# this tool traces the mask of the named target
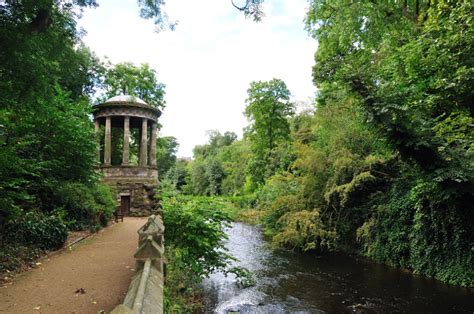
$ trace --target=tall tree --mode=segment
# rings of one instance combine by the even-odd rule
[[[252,150],[254,154],[254,159],[250,166],[250,170],[256,183],[262,183],[265,178],[274,173],[278,166],[274,162],[273,157],[275,157],[276,148],[281,144],[288,142],[290,135],[290,126],[288,118],[294,115],[294,106],[290,101],[290,92],[284,82],[278,79],[274,79],[266,82],[258,81],[251,82],[248,92],[247,105],[245,110],[245,114],[250,123],[246,131],[246,135],[252,143]]]
[[[18,220],[32,216],[32,224],[42,224],[42,215],[49,215],[54,210],[64,208],[67,212],[64,219],[72,219],[71,208],[65,204],[64,199],[72,195],[62,188],[69,186],[80,186],[89,193],[81,195],[82,218],[89,216],[92,222],[107,206],[96,207],[96,196],[104,194],[96,187],[94,131],[90,118],[90,97],[94,94],[98,76],[96,71],[99,66],[98,59],[80,42],[80,34],[76,27],[74,4],[93,6],[95,1],[1,1],[0,9],[0,116],[0,242],[5,234],[4,222],[14,229],[22,224]],[[25,212],[34,212],[35,216],[24,215]]]
[[[473,286],[472,272],[474,257],[472,252],[474,216],[467,208],[474,200],[474,169],[473,154],[474,132],[472,126],[474,122],[474,70],[474,3],[470,1],[336,1],[312,1],[307,18],[308,27],[319,43],[313,74],[314,80],[319,89],[318,105],[322,107],[340,103],[340,99],[348,99],[359,108],[368,126],[375,130],[380,139],[389,143],[397,159],[396,167],[389,167],[394,173],[388,200],[380,206],[384,210],[367,212],[370,218],[358,231],[365,244],[366,254],[387,262],[414,270],[443,280]],[[340,196],[344,187],[334,179],[334,189],[324,194],[331,206],[344,205]]]
[[[474,82],[472,71],[474,67],[474,28],[472,20],[474,9],[473,1],[437,2],[416,0],[408,2],[377,2],[364,1],[348,3],[344,1],[328,2],[313,1],[307,20],[309,28],[319,41],[319,48],[316,54],[316,64],[313,70],[315,82],[323,92],[335,84],[359,97],[367,116],[368,122],[377,127],[395,147],[403,158],[412,160],[428,171],[446,167],[446,158],[452,159],[459,155],[445,156],[449,152],[442,148],[447,142],[438,136],[436,130],[443,129],[448,121],[456,120],[455,124],[474,116],[474,93],[471,87]],[[463,170],[459,169],[456,180],[464,180]]]
[[[98,61],[81,43],[75,27],[74,14],[67,4],[59,4],[49,8],[47,25],[43,26],[44,21],[39,21],[45,1],[8,1],[0,4],[0,76],[1,103],[0,112],[0,198],[9,205],[2,206],[1,211],[8,211],[14,206],[27,207],[32,206],[49,208],[52,190],[66,180],[86,182],[91,181],[94,175],[94,150],[92,126],[88,115],[90,110],[87,95],[93,92],[95,76],[92,70]]]

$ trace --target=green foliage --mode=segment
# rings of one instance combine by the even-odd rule
[[[279,223],[283,225],[283,229],[277,233],[273,238],[273,243],[278,246],[284,246],[288,247],[299,248],[304,251],[318,249],[330,249],[336,246],[335,245],[336,231],[328,231],[321,219],[320,214],[317,210],[308,211],[306,210],[301,210],[296,212],[289,212],[285,214],[279,219]]]
[[[361,107],[367,116],[367,121],[374,125],[397,150],[404,159],[412,160],[425,170],[447,172],[457,177],[461,171],[454,172],[450,164],[443,160],[438,151],[442,140],[432,131],[453,113],[460,112],[472,115],[472,90],[473,46],[471,38],[474,31],[472,19],[473,4],[467,0],[449,4],[443,1],[432,5],[428,2],[421,2],[416,11],[408,4],[383,2],[376,4],[360,2],[349,5],[339,4],[338,14],[328,14],[334,9],[326,3],[314,3],[307,20],[320,44],[316,57],[318,61],[314,69],[315,82],[323,87],[336,83],[342,86],[361,100]],[[465,154],[455,153],[448,157],[454,163]]]
[[[307,18],[308,31],[318,39],[319,45],[313,70],[314,81],[319,87],[318,104],[312,144],[302,142],[298,147],[299,153],[293,169],[302,176],[303,192],[312,207],[320,208],[322,222],[335,228],[338,248],[358,251],[378,260],[451,283],[473,287],[473,238],[471,230],[474,225],[473,216],[468,208],[474,197],[472,109],[473,57],[473,3],[469,1],[368,2],[362,1],[349,3],[342,1],[312,1]],[[336,112],[341,110],[346,113],[341,116]]]
[[[173,267],[175,253],[172,252],[172,247],[166,250],[167,262],[167,270],[166,283],[164,286],[164,313],[203,313],[204,305],[201,291],[190,283],[187,277],[189,273],[185,270]]]
[[[55,196],[58,189],[66,183],[75,182],[90,184],[96,180],[94,155],[95,149],[93,128],[90,119],[91,110],[88,95],[93,94],[98,75],[95,71],[99,64],[96,58],[81,43],[78,38],[72,5],[53,1],[47,2],[25,1],[21,3],[9,2],[0,7],[0,40],[3,44],[0,56],[0,72],[2,76],[0,83],[2,108],[0,108],[0,200],[0,227],[14,220],[22,213],[36,209],[47,214],[57,207]],[[79,1],[79,5],[93,5],[95,1]]]
[[[247,177],[246,172],[247,163],[250,153],[249,143],[244,140],[238,140],[228,146],[224,146],[219,153],[218,158],[222,163],[225,174],[221,187],[223,195],[243,195],[246,191],[246,181]]]
[[[250,141],[253,154],[248,163],[248,170],[254,183],[259,184],[263,183],[264,179],[275,173],[278,170],[284,168],[282,164],[278,148],[282,145],[288,143],[289,139],[290,125],[287,119],[294,114],[294,105],[289,101],[290,93],[284,82],[278,79],[274,79],[267,82],[251,82],[248,92],[247,105],[245,110],[245,114],[250,123],[246,131],[246,136]]]
[[[235,266],[237,267],[232,267],[229,272],[230,272],[236,275],[237,279],[237,283],[240,287],[245,288],[247,288],[255,285],[256,283],[255,279],[252,273],[248,269],[241,267]]]
[[[103,101],[111,97],[122,94],[134,96],[143,100],[148,104],[157,108],[163,109],[165,104],[164,97],[165,91],[164,93],[165,84],[157,82],[157,72],[147,64],[141,64],[140,67],[128,62],[127,62],[114,65],[110,64],[106,65],[104,72],[103,85],[105,92],[100,98]]]
[[[217,270],[225,270],[229,263],[230,258],[222,241],[226,239],[224,228],[230,223],[230,218],[228,214],[220,208],[219,204],[208,198],[187,198],[182,196],[179,196],[161,200],[164,212],[163,216],[166,227],[165,235],[167,246],[172,247],[173,257],[173,267],[182,269],[188,271],[188,277],[191,282],[198,283],[204,277]]]
[[[196,195],[204,195],[208,194],[209,179],[206,172],[206,165],[204,161],[200,160],[195,160],[191,165],[191,169],[192,173],[191,173],[193,192]]]
[[[9,243],[1,246],[3,247],[0,250],[0,272],[11,271],[19,268],[25,265],[30,265],[39,258],[43,251],[37,247],[33,247],[23,244],[13,243]]]
[[[98,225],[101,226],[106,226],[109,221],[112,217],[115,210],[116,204],[112,191],[107,185],[97,184],[91,187],[78,183],[67,183],[57,191],[58,200],[57,205],[63,207],[67,214],[66,218],[71,228],[77,230],[82,230],[86,228],[93,228]]]
[[[173,185],[175,189],[179,191],[186,192],[186,194],[191,194],[193,186],[189,184],[191,180],[190,176],[191,176],[189,168],[189,162],[184,159],[179,159],[172,168],[170,168],[166,175],[166,179]]]
[[[168,137],[161,137],[157,138],[157,143],[156,147],[157,147],[156,155],[158,171],[160,177],[165,177],[168,170],[172,168],[176,163],[176,159],[177,161],[176,155],[179,145],[175,137],[170,136]]]
[[[228,252],[223,243],[227,238],[225,230],[242,206],[249,204],[251,198],[245,197],[215,197],[183,195],[168,181],[161,185],[158,193],[163,210],[163,216],[166,227],[165,232],[167,264],[167,284],[165,288],[165,312],[199,312],[203,310],[203,305],[199,285],[204,277],[209,276],[212,272],[219,271],[236,275],[238,282],[244,286],[252,285],[253,281],[252,275],[247,269],[240,267],[230,267],[231,262],[236,260]]]
[[[226,132],[223,134],[216,130],[212,130],[207,132],[209,137],[208,144],[202,145],[198,145],[194,147],[193,152],[194,157],[197,158],[205,159],[208,157],[217,155],[221,149],[230,145],[237,139],[237,135],[232,132]]]
[[[248,143],[242,140],[237,140],[237,135],[232,132],[226,132],[223,134],[217,131],[210,131],[208,144],[196,146],[193,151],[195,159],[189,163],[190,174],[189,189],[194,195],[237,195],[243,193],[246,176],[246,159],[249,154]]]
[[[95,94],[100,77],[101,63],[80,40],[80,32],[76,27],[77,10],[81,7],[97,5],[94,0],[68,1],[27,1],[8,1],[0,4],[0,40],[2,47],[0,53],[1,93],[0,124],[0,234],[2,267],[20,266],[23,259],[29,261],[43,249],[54,249],[60,247],[66,239],[68,227],[81,227],[73,221],[80,222],[82,228],[100,224],[105,225],[110,217],[113,203],[110,191],[96,184],[94,132],[90,117],[91,111],[90,97]],[[18,256],[13,256],[14,252],[18,252]],[[85,216],[76,217],[81,213]]]
[[[65,223],[57,214],[46,215],[40,212],[29,212],[10,222],[7,226],[9,240],[7,239],[9,243],[21,243],[33,246],[42,249],[57,249],[61,247],[67,239],[68,229]]]

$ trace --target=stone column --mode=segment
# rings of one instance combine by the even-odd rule
[[[101,153],[100,144],[100,140],[99,136],[100,128],[100,123],[98,118],[97,117],[94,121],[95,127],[96,149],[96,160],[100,165],[100,151]]]
[[[147,153],[148,149],[147,140],[147,133],[148,126],[147,119],[143,117],[142,122],[141,136],[140,151],[140,156],[139,165],[143,167],[147,165]]]
[[[105,130],[105,136],[104,155],[104,164],[107,165],[111,165],[111,117],[107,115],[106,119]]]
[[[122,165],[129,165],[129,151],[130,131],[129,127],[130,123],[130,118],[131,117],[128,116],[124,117],[124,131],[123,148]]]
[[[152,166],[156,166],[156,151],[157,131],[157,123],[155,122],[153,122],[151,128],[151,137],[150,142],[151,140],[150,146],[149,165]]]

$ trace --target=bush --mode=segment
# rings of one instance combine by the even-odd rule
[[[15,243],[1,243],[0,254],[0,272],[11,271],[19,268],[23,265],[31,263],[37,259],[42,253],[41,249],[23,245]]]
[[[29,212],[8,224],[8,233],[10,238],[10,242],[16,242],[31,245],[41,249],[59,249],[65,242],[68,235],[68,228],[59,215],[55,214],[49,215],[38,212]]]
[[[218,270],[225,270],[229,263],[230,257],[222,241],[227,238],[223,228],[230,223],[230,217],[228,213],[220,208],[221,204],[215,201],[211,198],[196,198],[192,199],[185,197],[173,197],[162,201],[164,212],[163,216],[166,227],[165,232],[165,236],[167,247],[171,247],[176,254],[173,258],[175,267],[189,270],[191,282],[197,283],[212,272]]]
[[[99,222],[101,226],[105,227],[112,217],[113,217],[116,206],[117,206],[114,194],[109,186],[104,184],[96,184],[92,190],[93,195],[97,206],[97,213]]]
[[[252,274],[243,267],[230,267],[235,258],[231,256],[224,245],[224,241],[227,237],[224,228],[230,224],[232,214],[236,206],[224,197],[185,196],[174,193],[167,193],[175,195],[171,197],[162,197],[163,215],[165,228],[167,268],[167,284],[165,288],[165,311],[171,313],[199,313],[203,312],[202,296],[198,284],[213,272],[217,271],[234,274],[241,285],[248,286],[252,284]]]
[[[78,230],[91,229],[95,230],[100,226],[106,226],[113,215],[116,205],[112,192],[108,186],[100,184],[96,184],[89,186],[79,183],[67,183],[57,191],[58,204],[67,212],[66,218],[72,230]]]

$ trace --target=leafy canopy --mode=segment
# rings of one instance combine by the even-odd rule
[[[254,158],[250,165],[250,171],[256,183],[262,183],[264,179],[274,172],[280,166],[275,164],[276,150],[279,146],[289,141],[290,137],[290,126],[288,120],[294,113],[294,106],[290,101],[290,92],[284,82],[278,79],[264,82],[258,81],[251,82],[248,91],[247,105],[244,114],[248,118],[250,123],[246,130],[246,137],[250,140]]]
[[[138,66],[128,62],[126,62],[113,65],[109,64],[105,66],[103,81],[104,94],[100,98],[100,100],[104,101],[108,98],[118,95],[131,95],[140,98],[150,105],[157,108],[163,109],[165,104],[164,98],[165,90],[164,92],[165,85],[157,81],[157,72],[147,64],[142,64]]]

